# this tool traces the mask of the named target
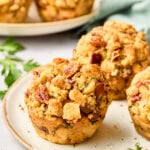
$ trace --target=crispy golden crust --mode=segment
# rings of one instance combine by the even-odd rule
[[[50,21],[63,20],[73,18],[75,17],[84,15],[90,12],[92,8],[94,0],[35,0],[38,7],[38,10],[41,17],[44,21]]]
[[[129,85],[132,78],[135,74],[145,68],[148,64],[148,60],[149,52],[148,53],[149,46],[145,39],[145,34],[141,32],[137,32],[134,27],[128,24],[122,22],[110,21],[112,20],[105,22],[104,26],[97,27],[87,34],[82,36],[77,45],[76,49],[74,50],[73,59],[77,61],[81,64],[89,64],[87,63],[97,64],[100,66],[105,78],[106,78],[110,85],[111,89],[112,89],[110,93],[112,97],[112,99],[121,99],[126,98],[125,91],[125,90],[128,86]]]
[[[135,127],[138,132],[145,137],[150,140],[150,67],[148,67],[148,68],[137,74],[135,76],[132,81],[130,86],[127,90],[127,93],[128,105],[131,117],[133,121]]]
[[[108,92],[109,88],[107,83],[104,79],[99,67],[95,64],[81,65],[73,61],[69,61],[65,59],[57,58],[50,64],[39,68],[33,72],[34,76],[30,85],[25,95],[25,102],[27,105],[30,116],[33,124],[36,129],[37,133],[44,138],[51,141],[56,143],[67,144],[72,144],[81,142],[87,138],[92,136],[99,126],[99,125],[104,118],[108,107],[111,101],[111,100],[108,96]],[[56,134],[53,134],[53,130],[57,130]],[[66,125],[70,127],[66,129]],[[76,130],[81,132],[76,132]],[[48,132],[47,134],[43,132]]]
[[[11,23],[19,23],[24,22],[27,16],[28,10],[31,3],[31,0],[0,0],[0,22]]]

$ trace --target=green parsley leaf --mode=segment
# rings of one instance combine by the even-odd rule
[[[138,150],[142,150],[142,147],[138,144],[140,143],[136,143],[135,145],[135,149]]]
[[[135,145],[135,149],[129,148],[127,149],[130,150],[142,150],[142,148],[139,143],[136,143]]]
[[[23,64],[24,70],[28,72],[29,71],[39,66],[39,64],[38,63],[33,61],[34,60],[31,60],[27,61],[27,62]]]
[[[12,65],[9,70],[9,72],[5,78],[5,85],[6,83],[7,87],[10,87],[21,75],[22,74],[20,70],[15,67],[17,66],[13,65]]]
[[[3,90],[5,91],[0,91],[0,99],[3,99],[4,95],[6,94],[7,90]]]
[[[24,49],[24,46],[21,44],[15,41],[15,38],[11,37],[8,37],[5,42],[4,41],[1,45],[0,43],[0,51],[6,52],[7,53],[11,55],[15,54],[15,53]]]
[[[6,75],[8,74],[11,62],[12,61],[6,58],[5,58],[0,60],[0,64],[2,67],[1,75],[7,76]]]
[[[22,59],[17,57],[14,55],[8,55],[4,58],[11,60],[15,62],[23,62],[23,60]]]

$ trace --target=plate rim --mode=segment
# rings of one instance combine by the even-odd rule
[[[31,70],[30,72],[26,73],[23,75],[17,80],[16,80],[8,90],[5,95],[2,101],[2,117],[5,124],[10,132],[13,136],[17,140],[24,146],[28,149],[31,150],[33,150],[33,146],[24,139],[20,136],[22,135],[18,135],[20,134],[18,133],[17,132],[13,127],[10,122],[8,118],[8,113],[6,108],[6,104],[8,100],[7,99],[8,96],[10,91],[11,91],[12,88],[13,90],[14,85],[15,87],[17,83],[28,75],[31,74]]]
[[[0,27],[4,27],[17,28],[15,27],[23,28],[32,27],[30,26],[34,27],[38,27],[43,26],[43,27],[48,26],[61,25],[66,24],[70,24],[72,22],[88,18],[90,17],[94,17],[94,16],[96,13],[96,11],[92,10],[94,11],[92,11],[89,13],[84,15],[69,19],[57,21],[47,22],[41,22],[25,23],[0,23]]]

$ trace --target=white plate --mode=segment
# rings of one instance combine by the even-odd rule
[[[33,128],[29,118],[28,115],[27,109],[24,102],[24,93],[28,86],[30,82],[32,77],[32,73],[28,73],[17,81],[9,90],[4,99],[3,104],[3,112],[4,120],[8,128],[11,132],[23,145],[29,149],[40,150],[96,150],[126,150],[130,147],[134,147],[135,143],[139,142],[143,147],[149,149],[150,145],[149,141],[148,141],[137,134],[130,119],[129,114],[127,109],[127,105],[126,101],[113,101],[110,107],[103,123],[100,127],[96,134],[94,136],[83,143],[78,145],[73,146],[71,145],[64,145],[54,144],[43,139],[38,136],[35,132],[34,128]]]
[[[92,12],[91,13],[80,17],[77,17],[75,18],[62,21],[58,21],[45,23],[40,22],[34,23],[26,23],[16,24],[0,23],[0,35],[7,36],[7,35],[18,36],[31,36],[42,35],[56,33],[69,30],[80,26],[84,24],[90,20],[94,15],[96,13]]]
[[[100,0],[95,0],[92,12],[88,14],[74,18],[66,20],[49,22],[42,22],[41,18],[39,17],[37,9],[35,4],[33,1],[29,11],[26,21],[24,22],[26,23],[11,23],[13,24],[7,23],[0,23],[0,35],[5,36],[31,36],[44,35],[49,34],[56,33],[73,29],[82,25],[88,22],[95,14],[97,8],[100,3]]]
[[[26,23],[11,23],[13,24],[7,23],[0,23],[0,35],[9,36],[7,35],[18,36],[31,36],[44,35],[49,34],[56,33],[73,29],[82,25],[89,21],[95,14],[96,8],[94,5],[92,12],[86,15],[66,20],[49,22],[42,22],[41,18],[39,17],[35,3],[33,2],[29,10],[28,17],[27,15]]]

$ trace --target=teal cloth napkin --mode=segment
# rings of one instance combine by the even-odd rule
[[[100,5],[94,18],[79,31],[80,33],[84,31],[88,31],[95,26],[102,24],[105,20],[110,19],[121,21],[124,21],[133,25],[138,31],[142,31],[146,33],[147,39],[149,42],[150,44],[150,0],[101,0],[100,3]]]

